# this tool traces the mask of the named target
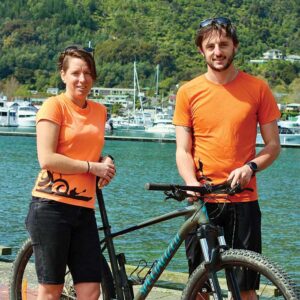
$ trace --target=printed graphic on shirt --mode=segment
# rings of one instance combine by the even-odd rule
[[[211,183],[212,181],[212,179],[208,177],[204,174],[203,167],[203,163],[199,158],[198,161],[198,165],[199,165],[197,169],[196,168],[196,173],[197,179],[200,183],[204,184]]]
[[[65,179],[59,178],[55,180],[54,181],[53,174],[49,171],[44,171],[41,176],[40,180],[37,184],[37,187],[36,191],[48,194],[52,194],[65,197],[83,201],[90,201],[93,197],[89,197],[80,195],[86,192],[86,190],[80,191],[82,192],[77,192],[76,187],[70,190],[69,184]]]

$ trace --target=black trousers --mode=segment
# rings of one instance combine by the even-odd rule
[[[235,203],[207,203],[206,206],[208,214],[212,224],[221,226],[224,230],[224,236],[227,244],[230,248],[251,250],[256,252],[261,253],[261,214],[258,201],[251,201],[253,202]],[[199,241],[196,235],[196,230],[193,230],[187,237],[185,241],[186,251],[186,255],[188,260],[189,274],[191,274],[203,260],[203,257]],[[256,273],[244,271],[239,276],[238,281],[241,282],[240,287],[241,290],[246,290],[257,289],[259,284]],[[211,241],[208,241],[211,247]]]

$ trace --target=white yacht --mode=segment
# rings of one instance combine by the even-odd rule
[[[300,145],[300,133],[296,133],[293,129],[279,126],[279,133],[280,141],[281,145]],[[263,138],[262,137],[260,133],[257,134],[256,143],[259,144],[264,144]]]
[[[278,126],[281,128],[287,128],[291,129],[294,133],[300,133],[300,115],[294,117],[290,117],[290,119],[286,120],[279,120],[278,122]]]
[[[0,126],[3,127],[16,127],[18,126],[17,119],[16,111],[14,109],[7,107],[0,107]]]
[[[17,112],[18,126],[21,127],[35,127],[36,123],[36,115],[38,110],[35,106],[28,104],[19,104],[17,108]]]
[[[16,127],[18,126],[17,121],[17,117],[15,108],[9,107],[7,104],[7,100],[4,100],[0,99],[0,126],[3,127]]]
[[[146,132],[164,134],[168,134],[175,135],[175,127],[172,123],[172,118],[167,114],[161,113],[157,115],[153,123],[153,126],[151,126],[145,129]]]
[[[7,102],[6,106],[10,108],[9,109],[15,110],[17,119],[18,126],[21,127],[35,127],[36,123],[36,116],[38,109],[29,102],[27,101],[23,101],[17,100],[13,102]]]
[[[152,125],[151,116],[150,114],[142,112],[137,112],[134,114],[130,114],[126,117],[120,117],[122,116],[114,117],[110,118],[107,123],[114,129],[119,130],[145,130],[145,128]]]

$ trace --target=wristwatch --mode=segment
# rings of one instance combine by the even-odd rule
[[[255,176],[255,174],[258,170],[258,167],[256,163],[252,161],[249,162],[245,165],[248,165],[252,171],[252,173],[253,171],[252,176]]]

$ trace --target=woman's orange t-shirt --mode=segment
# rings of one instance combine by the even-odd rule
[[[36,122],[45,119],[53,122],[59,125],[60,129],[57,148],[57,153],[79,160],[98,162],[104,145],[104,140],[106,116],[106,108],[101,104],[88,100],[86,108],[81,108],[74,104],[65,94],[49,98],[44,103],[38,112]],[[96,179],[94,175],[86,173],[78,174],[62,174],[45,170],[41,170],[38,176],[34,187],[32,191],[33,196],[45,198],[73,205],[90,208],[94,208],[95,204],[95,195]]]
[[[203,164],[203,175],[211,179],[213,183],[220,183],[225,181],[228,177],[231,171],[242,166],[255,157],[255,153],[257,129],[258,124],[262,125],[274,121],[280,117],[280,113],[275,100],[269,88],[265,82],[261,80],[243,72],[239,72],[238,76],[231,82],[225,85],[215,84],[207,80],[204,74],[198,77],[185,84],[179,89],[176,99],[176,105],[173,122],[176,126],[184,126],[193,128],[193,155],[196,169],[199,167],[199,159]],[[256,183],[256,177],[253,177],[248,186],[254,190],[253,192],[245,191],[232,197],[231,200],[236,202],[251,201],[258,199]]]

